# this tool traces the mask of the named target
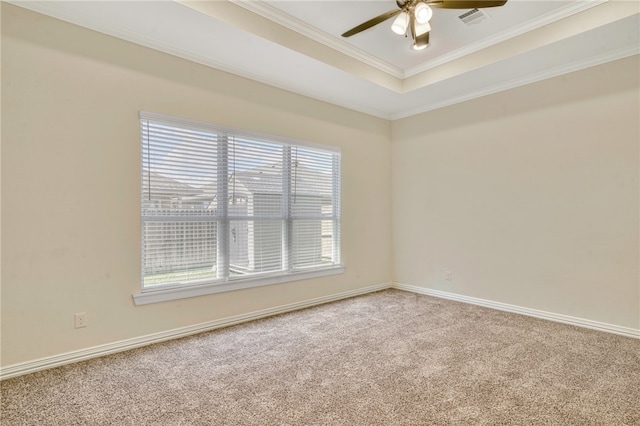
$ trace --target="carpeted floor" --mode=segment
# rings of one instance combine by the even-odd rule
[[[574,327],[446,300],[394,290],[384,291],[160,344],[11,379],[1,382],[1,422],[4,426],[20,424],[51,425],[375,425],[640,425],[640,340]]]

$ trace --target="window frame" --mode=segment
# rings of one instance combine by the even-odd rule
[[[252,274],[245,276],[227,276],[204,280],[200,282],[164,284],[152,287],[144,286],[144,221],[142,204],[140,206],[141,252],[141,267],[140,292],[133,294],[134,305],[141,305],[243,289],[340,274],[345,270],[342,260],[341,247],[341,166],[340,159],[342,150],[338,147],[324,145],[215,125],[204,122],[173,117],[144,111],[139,111],[140,129],[144,120],[196,130],[203,130],[221,135],[248,138],[263,142],[282,145],[285,153],[290,151],[292,147],[308,148],[335,154],[332,175],[332,212],[331,219],[334,223],[333,253],[334,263],[326,266],[316,266],[305,269],[290,269]],[[286,239],[296,219],[289,210],[285,215],[283,224],[288,230],[282,230]],[[226,213],[222,220],[225,224],[221,228],[229,230],[232,218]],[[289,173],[289,177],[284,182],[290,182],[290,168],[283,159],[284,173]],[[289,197],[290,190],[282,188],[283,199]],[[142,151],[145,140],[141,131],[139,139]],[[225,246],[227,262],[230,255],[227,241]],[[145,166],[141,157],[140,166],[142,173]],[[290,249],[293,243],[289,241],[286,246]],[[283,251],[282,256],[288,256]],[[141,180],[141,192],[143,183]]]

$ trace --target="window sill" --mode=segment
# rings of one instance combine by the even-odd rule
[[[266,276],[252,278],[231,280],[225,282],[167,288],[147,289],[133,295],[134,305],[143,305],[212,294],[263,286],[326,276],[340,274],[344,273],[344,266],[338,266],[329,268],[319,269],[301,272],[295,272],[282,275]]]

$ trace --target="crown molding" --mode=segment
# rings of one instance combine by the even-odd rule
[[[217,60],[182,49],[170,46],[153,39],[115,25],[110,25],[90,19],[83,14],[75,13],[55,7],[56,2],[30,2],[10,0],[3,0],[10,4],[40,13],[112,36],[122,39],[197,63],[277,88],[362,113],[391,121],[408,117],[520,86],[619,59],[639,53],[637,45],[611,51],[533,74],[519,77],[473,90],[461,96],[455,96],[439,102],[430,102],[428,96],[423,97],[423,103],[418,107],[412,108],[408,105],[400,110],[382,105],[369,104],[352,98],[330,95],[315,86],[292,87],[287,82],[234,66],[229,65]],[[600,0],[586,0],[591,6],[604,3],[616,3]]]
[[[504,31],[436,58],[418,66],[404,70],[333,36],[314,27],[309,24],[278,9],[262,0],[229,0],[229,1],[262,17],[325,45],[337,51],[400,79],[405,79],[501,42],[560,20],[607,2],[611,0],[585,0],[575,1],[563,7]]]
[[[399,79],[405,78],[405,73],[403,69],[387,62],[331,35],[312,26],[307,23],[284,12],[276,8],[261,0],[228,0],[232,3],[254,13],[279,25],[283,26],[304,36],[312,39],[328,47],[366,64]]]
[[[1,0],[7,3],[39,13],[76,25],[146,47],[180,58],[260,83],[283,90],[362,113],[387,120],[392,119],[390,114],[377,108],[368,107],[355,102],[349,102],[326,95],[319,95],[316,91],[298,88],[294,89],[289,85],[239,67],[231,66],[221,61],[214,60],[206,56],[194,54],[186,50],[173,47],[152,38],[145,37],[137,33],[125,30],[118,26],[109,25],[89,19],[86,15],[73,13],[63,12],[56,8],[54,2],[28,2],[13,0]]]
[[[462,96],[448,98],[446,101],[422,106],[418,108],[410,109],[398,114],[392,114],[390,118],[391,121],[409,117],[430,111],[475,99],[481,97],[493,94],[551,78],[621,59],[635,55],[640,55],[640,46],[633,45],[611,51],[606,52],[600,55],[566,64],[522,77],[513,79],[506,81],[468,93]]]
[[[523,34],[537,29],[604,3],[610,0],[583,0],[573,2],[565,6],[514,27],[450,52],[418,66],[405,70],[404,77],[408,78],[473,53]]]

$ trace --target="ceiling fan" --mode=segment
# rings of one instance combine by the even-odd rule
[[[429,22],[433,14],[431,7],[450,9],[469,9],[495,7],[504,5],[508,0],[395,0],[398,8],[384,13],[365,22],[357,26],[342,34],[342,37],[350,37],[387,20],[397,15],[391,27],[392,31],[400,35],[406,35],[409,30],[413,43],[412,47],[416,50],[421,50],[427,47],[429,40],[429,34],[431,30]]]

